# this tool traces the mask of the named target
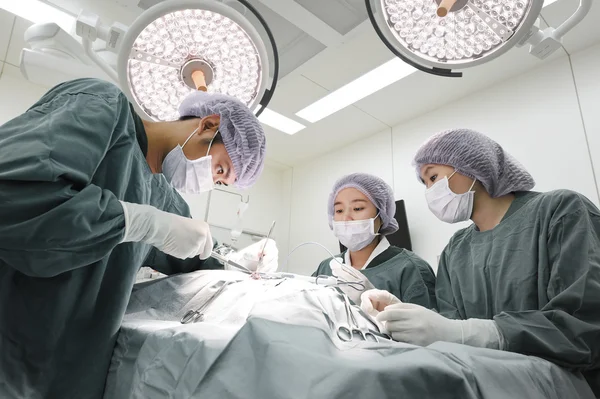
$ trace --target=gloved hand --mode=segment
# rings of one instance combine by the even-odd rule
[[[125,218],[125,234],[122,242],[143,242],[152,245],[164,253],[182,259],[198,256],[203,260],[210,257],[213,246],[213,242],[209,227],[206,222],[168,213],[151,206],[131,203],[120,201],[123,207]]]
[[[342,259],[338,258],[334,258],[329,263],[333,276],[352,284],[342,284],[338,286],[352,301],[358,305],[360,305],[361,299],[361,295],[364,291],[374,289],[373,285],[364,274],[350,266],[343,263]]]
[[[385,323],[386,329],[394,340],[421,346],[426,346],[438,341],[450,342],[492,349],[504,349],[504,339],[494,321],[479,319],[456,320],[448,319],[433,311],[416,304],[399,302],[395,304],[387,306],[384,311],[378,314],[376,319]]]
[[[401,303],[399,299],[392,294],[384,290],[372,289],[365,292],[361,295],[361,306],[362,310],[373,317],[376,317],[380,312],[384,311],[385,308],[390,305]]]
[[[245,267],[251,271],[270,273],[277,271],[278,265],[278,250],[275,241],[272,239],[264,239],[256,243],[250,245],[236,253],[231,255],[231,260]],[[226,264],[225,269],[238,270]],[[261,257],[261,251],[263,250],[263,246],[265,247],[264,252]],[[262,256],[262,262],[259,261]]]

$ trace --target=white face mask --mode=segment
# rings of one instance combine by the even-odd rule
[[[195,160],[189,160],[183,152],[183,148],[199,128],[196,128],[184,143],[183,146],[177,145],[165,158],[162,165],[162,172],[174,187],[179,191],[186,194],[197,194],[210,191],[214,189],[214,185],[212,173],[212,156],[208,155],[214,139],[218,131],[210,142],[207,155]]]
[[[476,180],[474,180],[470,190],[463,194],[457,194],[452,191],[449,186],[449,180],[456,172],[456,171],[449,177],[445,177],[431,186],[430,188],[425,191],[426,200],[432,213],[441,220],[448,223],[456,223],[468,220],[472,215],[474,200],[474,191],[471,191],[474,185]]]
[[[374,228],[374,222],[378,215],[374,218],[352,221],[334,221],[332,222],[334,234],[342,244],[352,252],[358,251],[364,248],[372,242],[379,233],[375,233]]]

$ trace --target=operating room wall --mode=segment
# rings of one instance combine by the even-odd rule
[[[0,125],[24,112],[40,98],[47,90],[47,88],[33,84],[25,79],[21,74],[19,68],[9,64],[0,62]]]
[[[208,194],[188,195],[183,196],[190,206],[191,213],[194,218],[203,220],[208,216],[207,220],[211,226],[211,231],[216,241],[232,245],[236,248],[242,248],[260,240],[259,235],[266,235],[273,220],[277,222],[272,235],[276,242],[281,254],[287,253],[288,249],[290,185],[289,187],[289,178],[284,169],[267,165],[256,184],[247,191],[239,191],[229,188],[214,190],[210,196],[210,203]],[[231,238],[231,229],[236,225],[238,208],[241,201],[248,202],[248,207],[243,214],[242,221],[242,227],[245,232],[235,243]],[[254,237],[248,233],[257,234]]]
[[[537,183],[536,190],[541,191],[564,188],[581,192],[597,204],[600,202],[591,159],[600,167],[600,83],[597,77],[597,66],[600,62],[600,46],[595,46],[572,56],[574,79],[568,56],[551,62],[534,70],[483,90],[407,122],[294,168],[292,188],[290,247],[309,240],[318,241],[334,252],[338,250],[338,245],[327,224],[326,207],[328,195],[333,182],[344,174],[358,171],[376,174],[394,187],[397,200],[404,198],[414,251],[426,260],[437,270],[437,258],[454,232],[468,224],[449,225],[437,220],[428,209],[424,197],[424,187],[417,181],[415,172],[411,165],[412,157],[420,145],[433,133],[453,127],[469,127],[485,133],[499,142],[531,172]],[[291,256],[288,271],[310,274],[327,255],[324,250],[311,246]],[[590,140],[591,155],[587,143],[586,133]],[[577,92],[582,104],[580,111]]]

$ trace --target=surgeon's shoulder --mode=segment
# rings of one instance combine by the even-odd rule
[[[100,79],[90,78],[83,78],[65,82],[58,85],[49,90],[32,108],[40,104],[45,103],[61,96],[78,95],[88,95],[109,103],[122,102],[127,102],[125,95],[117,86],[112,83]]]
[[[450,250],[462,244],[468,244],[471,240],[474,229],[475,229],[474,224],[472,224],[467,227],[459,230],[453,234],[446,247],[447,248],[443,251]]]
[[[416,267],[424,278],[427,276],[435,278],[435,275],[429,263],[422,258],[420,256],[409,250],[403,249],[403,253],[408,260]]]
[[[555,220],[567,215],[571,214],[584,212],[597,217],[600,217],[600,211],[597,206],[588,199],[585,195],[571,190],[562,189],[541,193],[534,199],[539,202],[540,208],[550,214],[551,219]]]

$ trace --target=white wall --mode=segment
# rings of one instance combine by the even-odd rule
[[[291,188],[289,184],[289,177],[286,171],[273,167],[266,166],[257,183],[249,190],[240,192],[230,188],[225,189],[232,193],[240,193],[242,197],[226,193],[219,190],[213,190],[211,197],[208,218],[214,238],[221,242],[232,244],[230,233],[231,229],[236,225],[238,205],[242,200],[247,201],[249,196],[249,205],[243,216],[243,229],[257,233],[266,235],[273,220],[277,221],[272,236],[277,242],[279,250],[282,255],[288,253],[289,215],[289,192]],[[184,195],[185,200],[189,203],[193,218],[205,220],[208,194],[200,195]],[[252,239],[249,235],[243,234],[234,246],[240,248],[257,241]]]
[[[598,74],[600,67],[600,45],[597,45],[585,51],[574,54],[571,58],[574,72],[576,85],[581,105],[581,109],[590,149],[591,153],[591,160],[594,166],[596,180],[600,185],[600,81]]]
[[[294,168],[291,219],[290,248],[306,240],[317,240],[333,251],[337,251],[337,243],[327,225],[326,214],[327,197],[333,182],[344,174],[359,171],[376,174],[394,186],[397,199],[405,199],[413,249],[437,270],[437,258],[455,230],[466,225],[448,225],[437,220],[428,210],[424,198],[424,188],[418,181],[410,163],[418,147],[433,133],[453,127],[469,127],[485,133],[500,143],[525,166],[536,179],[538,191],[566,188],[581,192],[597,204],[600,203],[596,187],[572,74],[568,58],[565,57],[540,68],[467,97],[385,132]],[[600,98],[600,83],[597,78],[597,66],[600,60],[600,45],[573,56],[587,128],[597,168],[600,168],[600,116],[597,109]],[[289,271],[307,274],[312,273],[327,254],[314,246],[292,255]]]
[[[2,72],[0,75],[0,125],[17,116],[24,112],[40,98],[47,90],[47,88],[33,84],[22,77],[19,68],[9,64],[5,64],[3,69],[0,61],[0,69]]]

